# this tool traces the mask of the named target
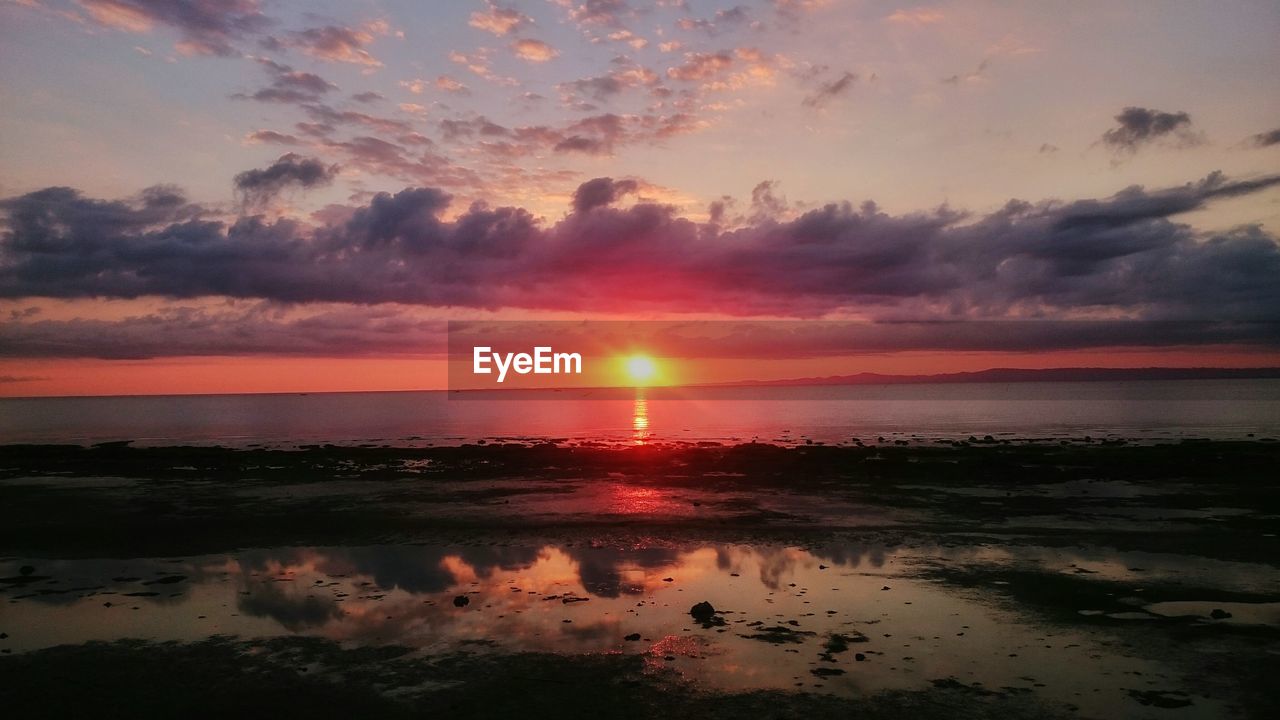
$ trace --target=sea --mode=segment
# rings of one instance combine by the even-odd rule
[[[1280,438],[1280,379],[928,384],[919,385],[703,388],[694,391],[671,388],[595,390],[471,392],[430,391],[39,398],[0,398],[0,443],[59,443],[82,444],[129,441],[139,446],[196,445],[295,447],[319,444],[413,447],[481,442],[593,442],[624,445],[663,442],[766,442],[784,444],[894,441],[933,442],[942,439],[1122,439],[1140,441]]]

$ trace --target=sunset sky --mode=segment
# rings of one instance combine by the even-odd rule
[[[1280,267],[1280,6],[1273,0],[1214,2],[887,3],[864,1],[561,0],[289,3],[269,0],[4,0],[0,6],[0,395],[250,392],[433,388],[445,385],[444,334],[448,320],[709,318],[1150,321],[1137,333],[1019,332],[1017,325],[985,346],[880,346],[793,353],[799,375],[972,370],[993,366],[1280,365]],[[751,358],[730,358],[735,377],[752,374]]]

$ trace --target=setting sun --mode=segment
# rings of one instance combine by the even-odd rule
[[[625,365],[626,373],[630,380],[638,384],[645,384],[652,380],[656,373],[657,369],[655,364],[651,357],[643,355],[635,355],[625,359]]]

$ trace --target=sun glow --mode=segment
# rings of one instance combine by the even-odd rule
[[[628,377],[635,385],[644,385],[649,383],[653,379],[656,374],[657,370],[655,363],[650,357],[643,355],[634,355],[625,359],[625,370]]]

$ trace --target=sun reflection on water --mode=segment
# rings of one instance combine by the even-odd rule
[[[633,442],[637,445],[644,445],[648,440],[650,436],[648,410],[647,401],[642,390],[637,390],[633,408],[633,416],[632,420],[633,434]]]

